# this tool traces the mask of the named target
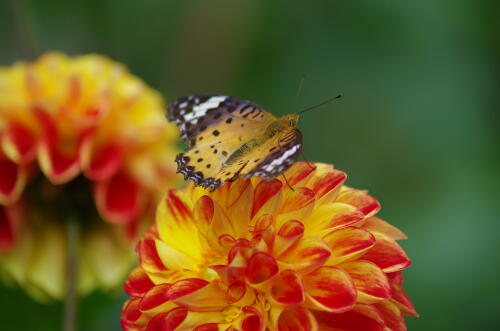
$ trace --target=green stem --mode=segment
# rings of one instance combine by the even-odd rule
[[[67,224],[67,266],[66,273],[66,295],[64,315],[64,331],[77,331],[77,320],[78,298],[77,292],[78,274],[78,269],[79,261],[78,257],[79,253],[79,226],[76,219],[70,219]]]

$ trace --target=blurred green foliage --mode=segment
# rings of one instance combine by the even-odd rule
[[[388,0],[248,1],[86,0],[76,1],[54,0],[0,1],[0,64],[8,65],[16,61],[33,59],[30,49],[32,43],[37,54],[50,50],[58,50],[71,54],[102,53],[126,64],[131,71],[162,92],[170,100],[182,94],[198,92],[224,93],[253,100],[278,115],[292,112],[342,92],[343,99],[303,116],[299,124],[305,140],[305,152],[310,160],[332,163],[349,174],[348,185],[367,189],[381,201],[383,208],[380,215],[402,229],[410,238],[402,244],[414,263],[405,273],[405,287],[422,317],[406,319],[409,330],[497,330],[500,323],[499,306],[500,206],[498,189],[500,182],[500,26],[498,2],[457,0],[397,2]],[[33,302],[19,290],[0,287],[0,330],[57,330],[61,320],[59,304],[41,305]],[[97,293],[81,301],[80,331],[119,330],[119,310],[126,297],[120,290],[111,296]],[[303,73],[308,76],[297,106],[292,104],[299,78]]]

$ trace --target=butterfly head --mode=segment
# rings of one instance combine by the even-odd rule
[[[288,121],[289,125],[291,128],[295,128],[297,125],[299,119],[299,115],[297,114],[290,114],[286,116],[286,118]]]

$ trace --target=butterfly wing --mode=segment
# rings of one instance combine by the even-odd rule
[[[214,96],[194,95],[180,98],[174,101],[169,108],[168,119],[175,122],[181,131],[181,137],[191,147],[188,151],[177,155],[178,172],[182,173],[186,179],[194,181],[196,185],[207,187],[213,190],[227,181],[232,181],[241,176],[247,177],[258,176],[266,180],[272,179],[291,165],[300,151],[301,145],[301,133],[292,127],[266,140],[258,139],[263,136],[267,127],[278,119],[257,105],[249,101],[227,96]]]
[[[181,139],[191,147],[210,144],[221,140],[223,135],[225,140],[239,137],[259,134],[259,131],[265,130],[266,126],[277,118],[258,105],[250,101],[228,96],[216,95],[191,95],[178,98],[169,105],[167,117],[169,121],[175,122],[181,132]]]

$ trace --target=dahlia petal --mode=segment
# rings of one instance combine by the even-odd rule
[[[388,300],[385,300],[374,305],[379,311],[384,320],[386,327],[394,331],[406,331],[407,329],[402,315],[397,306]]]
[[[338,313],[342,313],[351,309],[354,305],[356,301],[356,288],[350,276],[344,270],[334,267],[322,267],[304,276],[303,278],[307,300],[305,306],[314,309]]]
[[[119,143],[110,141],[100,146],[95,146],[89,139],[82,144],[80,155],[83,170],[86,176],[93,180],[106,180],[116,174],[122,165],[124,153],[123,148]]]
[[[243,237],[245,236],[252,209],[251,203],[248,202],[252,200],[253,194],[253,187],[250,180],[239,180],[231,183],[227,197],[225,210],[228,217],[233,225],[235,237]]]
[[[130,324],[135,322],[140,318],[142,314],[139,307],[140,298],[133,298],[135,299],[128,300],[124,305],[122,309],[122,325],[124,321],[129,323],[126,324]]]
[[[407,236],[401,231],[387,222],[377,217],[369,217],[364,223],[361,227],[368,231],[373,232],[378,232],[383,234],[393,240],[398,240],[407,239]]]
[[[290,190],[286,191],[282,201],[281,207],[278,212],[276,227],[280,226],[286,221],[293,219],[307,219],[313,210],[314,207],[315,195],[314,191],[308,188],[304,187],[300,187],[293,190],[295,191]]]
[[[391,288],[387,278],[380,268],[379,268],[373,263],[365,261],[355,261],[342,264],[338,266],[348,273],[352,279],[356,287],[358,295],[357,303],[372,304],[391,297]]]
[[[229,299],[228,303],[238,306],[243,306],[250,305],[255,302],[255,291],[244,283],[240,282],[233,282],[228,288],[227,293],[230,299]]]
[[[29,128],[25,125],[17,122],[11,121],[7,126],[2,136],[1,141],[2,147],[6,155],[13,161],[18,164],[25,165],[32,161],[36,157],[37,145],[37,139],[33,130]]]
[[[206,195],[204,195],[197,200],[195,204],[193,212],[194,216],[193,219],[198,230],[202,235],[207,236],[208,234],[209,227],[212,221],[214,214],[214,205],[212,199]]]
[[[218,237],[228,234],[232,236],[232,237],[236,237],[236,231],[231,219],[228,216],[224,210],[218,203],[214,201],[214,215],[208,231],[208,242],[211,247],[217,247],[216,245],[218,241],[217,240]]]
[[[282,184],[279,180],[275,179],[267,182],[266,181],[262,181],[255,187],[254,192],[254,198],[251,216],[253,218],[257,218],[264,214],[274,214],[278,207],[280,206],[282,198]]]
[[[360,228],[354,227],[346,227],[332,232],[328,234],[323,238],[330,248],[331,248],[332,254],[327,263],[329,265],[334,265],[357,258],[366,252],[375,245],[375,237],[369,232]]]
[[[9,205],[16,202],[21,194],[25,186],[27,178],[27,174],[25,169],[8,159],[4,158],[0,155],[0,204],[5,205]]]
[[[172,331],[176,330],[181,323],[185,320],[188,313],[188,309],[183,307],[178,307],[162,313],[157,314],[151,318],[144,331]]]
[[[367,191],[359,190],[347,187],[343,187],[335,201],[349,204],[357,208],[367,217],[371,217],[379,211],[381,207],[379,203],[376,199],[371,196],[367,194]]]
[[[182,252],[160,240],[155,240],[157,254],[161,260],[163,265],[168,269],[180,269],[197,270],[197,261],[190,256]]]
[[[193,203],[186,193],[179,190],[169,190],[162,202],[158,206],[156,217],[156,222],[160,239],[178,252],[190,257],[195,261],[201,258],[203,250],[197,235],[198,233],[196,224],[193,220]],[[186,245],[186,241],[191,244]]]
[[[79,156],[77,146],[73,147],[68,151],[63,151],[61,147],[41,141],[43,143],[39,146],[38,153],[38,158],[41,170],[53,184],[63,184],[75,178],[80,172]]]
[[[108,180],[97,183],[95,194],[96,203],[100,212],[104,219],[112,223],[119,224],[125,224],[134,220],[140,212],[141,204],[141,190],[139,185],[130,175],[120,172]]]
[[[313,270],[319,267],[328,260],[331,254],[330,248],[328,246],[322,239],[315,237],[304,237],[279,257],[280,264],[285,268],[296,270],[302,273],[305,273]]]
[[[386,273],[402,270],[410,266],[411,262],[402,248],[393,240],[382,234],[375,232],[374,234],[377,243],[363,255],[363,260],[371,261],[381,268]]]
[[[171,285],[166,283],[164,284],[160,284],[153,287],[149,291],[145,293],[140,302],[139,307],[141,311],[147,311],[158,307],[169,301],[167,294],[169,289]]]
[[[249,260],[245,273],[247,281],[253,286],[257,286],[266,282],[272,279],[278,274],[279,270],[278,264],[276,260],[270,254],[263,252],[257,252],[252,255]]]
[[[404,316],[419,316],[414,307],[407,294],[400,285],[395,283],[391,283],[391,291],[392,289],[391,301],[395,303]]]
[[[320,165],[316,165],[317,167],[313,175],[308,182],[307,186],[311,188],[315,192],[318,203],[323,203],[333,201],[338,194],[341,188],[343,182],[346,180],[347,176],[345,173],[339,170],[333,169],[328,166]]]
[[[193,331],[219,331],[219,328],[217,323],[206,323],[201,325],[200,325],[194,328]]]
[[[354,308],[341,314],[332,313],[323,311],[314,311],[313,313],[318,323],[318,329],[324,331],[386,331],[383,320],[378,310],[372,306],[366,305],[356,305]]]
[[[311,235],[322,236],[334,230],[349,226],[354,225],[360,222],[364,219],[364,214],[359,211],[354,207],[348,204],[335,202],[322,205],[315,209],[305,223],[306,225],[306,235]]]
[[[270,294],[271,298],[279,304],[285,305],[285,306],[301,304],[304,300],[304,290],[301,277],[295,271],[291,270],[284,270],[273,280],[273,284],[270,290]]]
[[[276,331],[314,331],[318,330],[318,328],[316,320],[312,313],[309,310],[299,306],[294,308],[281,310],[279,311],[279,315],[277,318],[275,317],[276,322],[274,323]]]
[[[314,172],[316,168],[312,167],[305,162],[297,162],[285,172],[285,176],[287,180],[292,187],[299,186],[303,186]],[[313,166],[317,167],[317,163]],[[330,166],[332,170],[334,168]]]
[[[279,256],[295,243],[303,237],[304,231],[304,224],[296,220],[291,220],[284,223],[280,228],[275,238],[273,246],[273,256]]]
[[[252,306],[246,306],[242,308],[243,316],[239,324],[239,329],[242,331],[263,331],[265,328],[265,322],[264,317],[261,311],[256,308]]]
[[[151,235],[146,234],[144,238],[138,242],[136,249],[139,255],[141,267],[148,273],[152,273],[167,270],[163,263],[158,253],[156,246],[155,240]]]
[[[192,278],[190,279],[184,279],[176,282],[168,289],[168,298],[172,301],[181,306],[185,306],[189,307],[191,311],[210,311],[222,309],[228,305],[229,298],[224,290],[215,282],[209,283],[201,279]]]
[[[129,296],[133,297],[140,296],[150,290],[154,285],[154,284],[147,275],[142,268],[137,267],[132,270],[124,286],[126,292]]]

